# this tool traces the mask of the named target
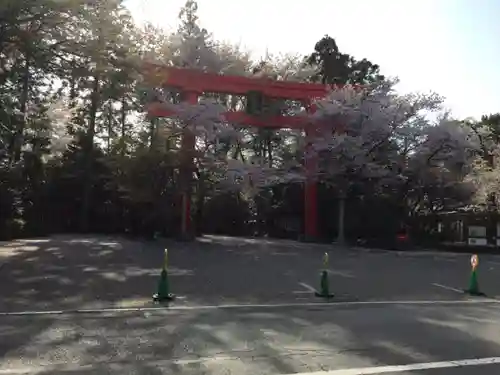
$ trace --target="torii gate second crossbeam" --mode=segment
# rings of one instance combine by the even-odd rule
[[[214,74],[188,69],[171,67],[149,63],[144,63],[143,75],[147,84],[154,87],[174,88],[180,91],[184,100],[192,104],[196,104],[200,95],[204,93],[221,93],[237,95],[246,95],[251,92],[259,92],[264,98],[298,100],[311,112],[315,110],[311,104],[314,99],[322,98],[328,94],[329,88],[322,84],[302,83],[286,81],[277,81],[268,79]],[[290,116],[279,116],[267,117],[256,116],[240,111],[227,112],[224,116],[228,122],[247,126],[271,128],[303,128],[306,133],[306,138],[315,136],[317,129],[313,124],[309,123],[306,117]],[[313,239],[318,237],[318,211],[317,184],[313,176],[317,168],[317,156],[305,158],[305,166],[308,176],[305,183],[304,204],[304,233],[306,239]],[[189,236],[192,232],[190,210],[191,195],[190,182],[194,148],[195,140],[192,134],[186,131],[183,135],[182,145],[185,157],[184,162],[185,178],[182,196],[182,220],[181,231],[183,236]],[[169,117],[174,114],[157,103],[149,103],[147,110],[149,117]]]

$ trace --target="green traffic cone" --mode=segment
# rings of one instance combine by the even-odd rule
[[[164,262],[160,276],[160,279],[158,283],[158,292],[153,295],[153,300],[157,302],[171,301],[175,298],[174,294],[170,293],[168,278],[167,263],[167,249],[165,249],[165,255]]]
[[[324,253],[324,269],[321,273],[320,278],[320,292],[316,291],[315,294],[318,297],[327,298],[331,298],[334,296],[331,292],[330,294],[329,288],[328,271],[327,272],[328,264],[328,253]]]
[[[481,292],[479,286],[477,274],[477,270],[474,268],[471,273],[469,281],[469,287],[467,291],[466,292],[474,296],[484,296],[484,293]]]
[[[469,287],[465,292],[471,295],[476,296],[485,296],[485,294],[480,291],[479,287],[477,271],[479,263],[479,259],[476,253],[471,258],[471,263],[472,269],[469,281]]]

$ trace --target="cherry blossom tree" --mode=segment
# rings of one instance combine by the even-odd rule
[[[464,121],[464,125],[471,132],[471,136],[476,144],[476,148],[470,165],[470,170],[466,180],[473,185],[475,189],[473,203],[477,208],[486,209],[491,212],[497,210],[499,206],[499,197],[498,192],[500,185],[500,165],[498,162],[500,155],[500,139],[498,130],[500,127],[500,114],[485,116],[479,121],[469,119]]]
[[[420,181],[430,168],[442,177],[455,165],[465,162],[469,150],[475,147],[469,131],[458,122],[445,116],[429,121],[429,114],[440,112],[442,100],[438,95],[399,95],[393,91],[394,82],[387,81],[362,88],[348,86],[332,89],[328,96],[315,102],[316,110],[314,114],[298,114],[307,117],[311,125],[319,130],[314,138],[306,138],[302,132],[294,132],[299,151],[295,157],[278,161],[272,165],[262,158],[232,159],[227,157],[227,153],[217,153],[217,144],[222,141],[239,142],[241,134],[233,125],[226,122],[222,116],[225,107],[213,101],[204,100],[194,106],[184,103],[168,105],[199,139],[204,140],[205,151],[212,147],[212,154],[205,153],[200,159],[208,166],[216,165],[224,171],[224,187],[230,189],[240,189],[251,195],[255,195],[261,189],[278,183],[305,180],[307,172],[303,166],[304,158],[319,157],[319,166],[312,178],[334,186],[338,193],[339,201],[339,243],[344,241],[343,225],[345,213],[345,200],[353,184],[360,180],[384,188],[408,185]]]
[[[339,196],[339,227],[338,242],[344,242],[343,228],[345,200],[354,181],[363,180],[370,184],[375,184],[385,188],[392,186],[408,184],[411,177],[434,166],[445,167],[446,163],[455,162],[465,159],[467,148],[473,147],[468,133],[458,122],[443,116],[435,121],[429,120],[430,114],[442,111],[442,98],[435,94],[424,95],[420,94],[399,95],[393,89],[395,81],[385,81],[361,89],[351,86],[345,86],[331,91],[330,95],[316,103],[318,111],[311,117],[320,125],[318,135],[312,142],[312,146],[309,150],[320,157],[320,167],[316,176],[323,181],[335,186]],[[339,134],[338,125],[342,125],[342,130]]]

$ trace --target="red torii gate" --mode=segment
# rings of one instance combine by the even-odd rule
[[[239,95],[246,95],[250,92],[259,92],[264,97],[275,99],[288,99],[302,102],[309,112],[314,112],[313,100],[327,96],[330,87],[322,84],[302,83],[286,81],[277,81],[268,79],[214,74],[195,70],[170,67],[146,62],[143,67],[143,77],[148,84],[156,87],[175,88],[181,92],[183,100],[192,104],[196,104],[200,95],[206,92]],[[224,114],[225,119],[230,123],[235,123],[249,126],[271,128],[294,128],[305,129],[306,137],[313,137],[318,129],[305,117],[297,116],[278,116],[266,117],[254,116],[242,111],[229,111]],[[305,237],[311,239],[318,237],[317,216],[317,184],[313,177],[318,161],[316,156],[305,158],[305,166],[308,176],[305,183],[304,206],[304,215]],[[191,192],[187,183],[182,196],[182,236],[191,234],[190,199]],[[185,152],[185,165],[192,166],[195,140],[193,135],[186,131],[183,135],[182,147]],[[173,115],[172,111],[167,110],[159,103],[150,103],[147,107],[147,112],[150,117],[169,117]]]

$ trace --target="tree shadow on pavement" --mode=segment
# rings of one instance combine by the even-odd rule
[[[98,236],[86,237],[57,236],[49,239],[29,240],[16,241],[0,247],[4,254],[2,267],[0,269],[0,288],[2,296],[0,303],[0,311],[25,311],[79,309],[105,306],[110,307],[121,301],[139,299],[151,299],[162,262],[162,253],[159,248],[142,243]]]
[[[1,293],[0,312],[5,313],[18,312],[70,310],[112,307],[142,306],[153,303],[151,297],[155,290],[160,268],[163,261],[163,251],[157,246],[149,244],[102,236],[72,236],[66,235],[49,238],[14,241],[0,244],[0,289]],[[20,326],[1,332],[0,355],[16,347],[21,347],[50,326],[52,319],[42,319],[37,328]],[[188,274],[190,270],[178,270]]]
[[[253,374],[286,374],[342,368],[388,365],[496,356],[500,349],[494,333],[500,320],[500,315],[490,308],[478,305],[460,306],[334,306],[326,308],[264,308],[162,310],[134,312],[73,313],[45,315],[0,316],[0,369],[37,368],[31,372],[53,374],[96,374],[111,373],[164,374],[218,374],[222,373]],[[310,274],[321,266],[320,251],[298,253],[298,248],[249,242],[241,247],[239,241],[224,244],[213,242],[184,244],[155,242],[147,243],[99,236],[87,237],[58,236],[50,239],[17,241],[1,245],[3,265],[0,269],[1,311],[67,310],[150,305],[163,259],[163,244],[169,247],[172,281],[176,293],[187,295],[189,303],[240,302],[288,302],[299,273]]]
[[[57,319],[16,317],[0,319],[0,328],[2,332],[22,326],[29,326],[35,331],[30,342],[4,356],[1,369],[35,366],[39,374],[99,374],[103,373],[168,374],[174,373],[191,374],[287,374],[346,368],[392,365],[498,356],[500,340],[490,332],[500,319],[500,314],[492,314],[492,310],[481,306],[466,306],[454,309],[416,306],[389,307],[309,309],[276,309],[270,310],[241,309],[230,311],[158,311],[150,313],[137,313],[70,315],[61,316]]]
[[[180,294],[179,304],[183,303],[182,297],[188,296],[190,303],[200,304],[223,303],[275,301],[281,297],[290,298],[290,289],[278,276],[296,267],[300,260],[289,250],[286,259],[275,264],[271,262],[261,262],[259,254],[276,251],[276,247],[258,246],[252,242],[244,251],[240,246],[236,252],[232,244],[204,243],[141,242],[106,236],[80,236],[62,235],[42,239],[20,240],[0,244],[1,265],[0,270],[0,313],[50,311],[64,311],[124,307],[149,307],[153,305],[151,296],[155,292],[164,255],[164,245],[169,247],[169,265],[170,282],[176,294]],[[37,329],[19,327],[18,331],[8,330],[1,333],[0,355],[31,341],[58,319],[55,315],[53,319],[42,319]],[[292,287],[296,284],[295,278]]]

